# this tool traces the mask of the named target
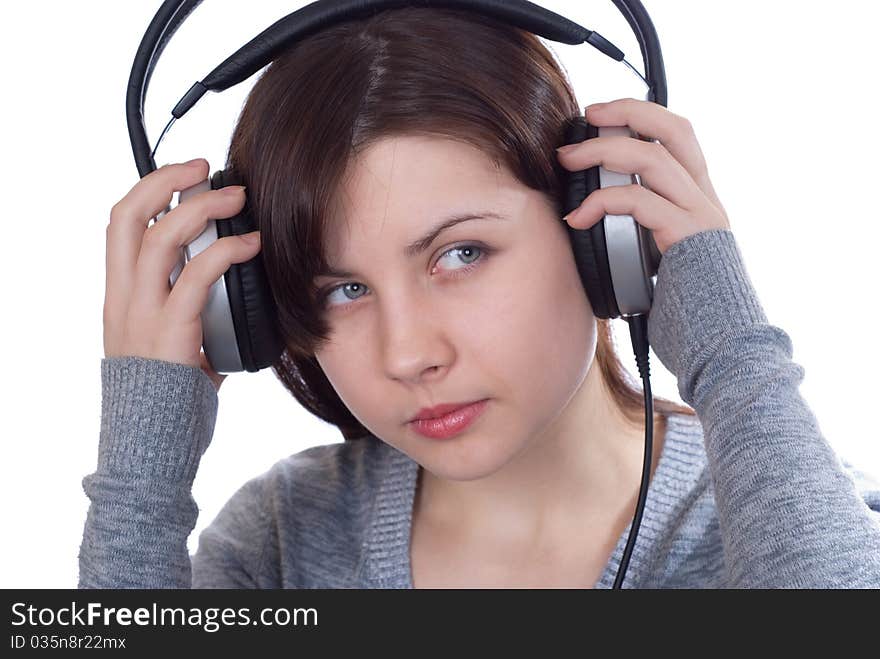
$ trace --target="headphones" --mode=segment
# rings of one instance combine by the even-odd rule
[[[221,92],[250,77],[299,40],[337,23],[367,17],[384,10],[411,6],[468,9],[557,42],[573,45],[585,42],[632,68],[621,51],[599,34],[526,0],[318,0],[282,18],[248,42],[187,91],[172,111],[173,118],[161,135],[208,91]],[[201,315],[205,356],[217,373],[261,370],[275,363],[284,349],[277,326],[277,313],[260,252],[252,260],[234,265],[212,285]],[[609,215],[586,230],[567,227],[580,278],[597,318],[608,319],[647,314],[653,301],[654,279],[662,257],[650,232],[628,215]],[[146,92],[153,69],[170,38],[202,0],[165,0],[152,20],[138,48],[129,78],[126,100],[127,123],[136,165],[141,178],[156,169],[143,118]],[[646,99],[667,106],[666,76],[658,39],[650,17],[639,0],[612,0],[628,21],[639,42],[645,66],[645,78],[632,69],[650,87]],[[580,172],[565,172],[564,215],[578,207],[593,190],[621,185],[641,184],[639,175],[611,172],[600,165]],[[186,263],[221,237],[248,233],[257,229],[247,204],[239,215],[219,221],[210,219],[205,230],[182,250],[181,258],[170,277],[172,287]],[[582,117],[575,117],[565,125],[565,144],[571,144],[597,137],[616,135],[638,137],[627,127],[593,127]],[[233,170],[219,170],[209,179],[180,192],[179,202],[205,191],[243,183]],[[170,206],[156,217],[157,221],[171,210]]]

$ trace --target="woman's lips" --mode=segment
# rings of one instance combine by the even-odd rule
[[[426,437],[434,439],[446,439],[459,434],[467,428],[480,416],[487,406],[488,398],[458,409],[443,416],[432,419],[419,419],[408,423],[416,432]]]

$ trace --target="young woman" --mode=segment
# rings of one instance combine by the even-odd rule
[[[564,172],[597,166],[641,175],[644,185],[599,190],[566,220],[582,230],[609,214],[630,214],[651,231],[663,256],[648,326],[652,347],[691,408],[656,399],[651,486],[624,587],[880,587],[880,485],[838,459],[797,390],[805,372],[791,360],[792,344],[784,330],[769,324],[750,280],[690,122],[658,105],[626,98],[586,111],[593,126],[624,126],[660,143],[620,137],[594,139],[557,154],[564,122],[581,111],[557,62],[535,36],[469,13],[410,7],[316,33],[273,62],[253,88],[234,132],[228,163],[248,185],[193,196],[151,227],[145,225],[179,192],[208,177],[206,161],[168,165],[144,177],[113,207],[108,228],[102,423],[98,467],[82,481],[91,502],[79,558],[81,587],[611,587],[638,497],[644,438],[643,398],[616,356],[608,320],[596,319],[579,277],[561,211]],[[185,546],[199,513],[190,491],[202,455],[211,441],[222,380],[203,358],[200,316],[209,288],[228,268],[260,254],[277,304],[286,349],[273,370],[297,400],[316,416],[338,427],[346,441],[295,453],[240,488],[201,536],[195,556]],[[209,218],[230,218],[248,202],[259,221],[260,241],[224,238],[188,264],[171,292],[166,285],[179,249],[200,234]],[[468,404],[471,424],[451,435],[416,417],[441,415],[444,404]]]

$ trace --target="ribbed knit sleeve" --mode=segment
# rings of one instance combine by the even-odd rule
[[[792,361],[792,341],[785,331],[769,323],[746,271],[732,231],[712,230],[695,234],[669,247],[661,262],[649,324],[649,338],[655,354],[677,378],[680,397],[696,410],[704,431],[704,440],[716,501],[729,587],[788,588],[880,588],[880,514],[861,497],[839,458],[821,432],[819,422],[798,391],[805,369]]]
[[[201,458],[212,438],[218,407],[218,394],[212,382],[200,368],[140,357],[124,356],[101,360],[102,407],[97,469],[82,479],[82,487],[90,502],[79,554],[79,588],[190,588],[192,582],[187,540],[197,521],[198,508],[192,496],[192,486]]]

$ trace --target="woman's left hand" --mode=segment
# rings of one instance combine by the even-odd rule
[[[713,188],[702,151],[690,122],[657,103],[631,98],[625,98],[587,107],[586,120],[594,126],[628,126],[639,135],[659,142],[620,136],[594,138],[563,148],[558,157],[561,165],[570,171],[581,171],[600,164],[606,169],[621,173],[638,173],[642,183],[594,190],[568,218],[569,225],[578,229],[588,229],[607,214],[632,216],[638,223],[651,231],[661,255],[672,245],[694,234],[711,229],[730,229],[728,217]]]

